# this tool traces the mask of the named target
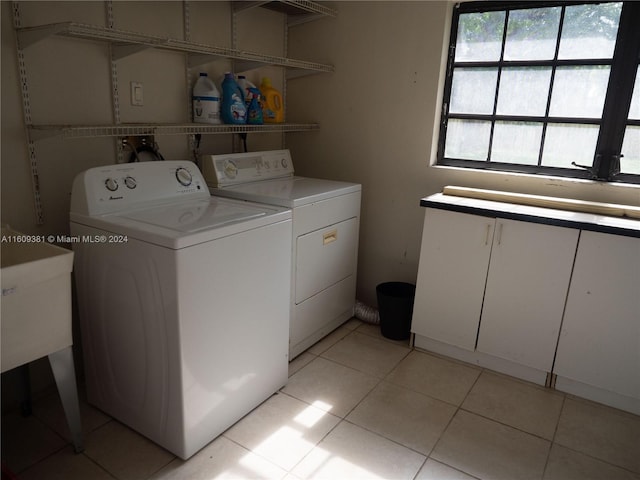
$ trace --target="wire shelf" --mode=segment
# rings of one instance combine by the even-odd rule
[[[85,40],[111,42],[113,46],[114,59],[118,60],[148,48],[158,49],[185,53],[189,54],[189,66],[195,66],[222,58],[237,60],[241,72],[267,65],[279,66],[296,70],[295,76],[299,76],[301,72],[307,74],[335,71],[334,66],[330,65],[281,57],[211,45],[189,42],[177,39],[159,37],[127,31],[112,29],[100,26],[69,22],[64,22],[45,25],[16,29],[22,47],[26,48],[43,39],[53,35],[76,38]]]
[[[289,26],[296,25],[324,17],[337,17],[337,11],[331,7],[309,0],[291,0],[269,1],[257,1],[237,0],[232,2],[233,6],[234,12],[238,12],[257,7],[261,7],[287,14],[287,22]]]
[[[118,137],[150,135],[219,134],[242,133],[275,133],[294,132],[318,130],[320,126],[316,123],[287,123],[256,125],[230,125],[224,124],[216,125],[189,123],[187,124],[132,124],[110,125],[33,125],[29,127],[32,138],[38,140],[53,137],[61,137],[67,139],[97,137]]]

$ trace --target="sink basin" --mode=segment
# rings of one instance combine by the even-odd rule
[[[26,238],[27,237],[8,228],[3,227],[0,248],[0,275],[2,291],[2,298],[0,303],[1,315],[1,371],[3,372],[53,353],[72,345],[71,310],[71,274],[73,261],[73,252],[44,242],[32,243],[12,241],[15,237]]]

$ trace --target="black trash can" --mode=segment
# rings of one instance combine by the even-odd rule
[[[413,284],[401,282],[388,282],[377,285],[376,290],[380,320],[381,332],[384,337],[395,340],[404,340],[409,338],[416,286]]]

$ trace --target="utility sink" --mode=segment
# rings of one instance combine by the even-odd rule
[[[42,241],[38,242],[36,237],[22,234],[2,226],[0,249],[0,276],[2,292],[0,307],[1,373],[19,367],[26,372],[31,361],[48,356],[61,399],[76,453],[83,451],[83,441],[72,348],[71,277],[73,262],[73,252]]]
[[[1,304],[1,372],[3,372],[50,354],[72,345],[71,312],[71,281],[70,277],[73,261],[73,252],[44,242],[35,242],[31,243],[14,240],[30,238],[3,226],[0,253],[2,297]]]

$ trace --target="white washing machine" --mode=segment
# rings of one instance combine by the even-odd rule
[[[197,166],[187,161],[163,161],[96,167],[77,176],[73,184],[70,218],[75,255],[75,272],[88,398],[89,402],[185,460],[284,385],[288,375],[288,346],[292,211],[288,209],[212,197]]]
[[[290,208],[293,212],[291,321],[289,347],[290,361],[354,315],[361,189],[359,184],[295,176],[291,156],[288,150],[223,155],[205,155],[201,157],[203,174],[213,195],[233,198]]]

